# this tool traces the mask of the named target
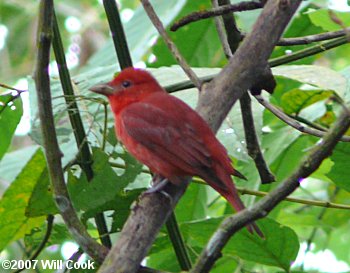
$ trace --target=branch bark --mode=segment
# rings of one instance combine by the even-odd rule
[[[205,85],[199,98],[198,111],[205,119],[214,131],[217,131],[223,120],[233,105],[255,82],[256,77],[262,73],[267,65],[267,61],[276,43],[302,0],[289,1],[285,0],[270,0],[266,4],[264,9],[254,27],[251,34],[246,38],[229,63],[213,81]],[[99,271],[104,273],[121,272],[125,273],[137,271],[142,260],[155,239],[157,233],[171,212],[174,206],[187,187],[187,182],[180,187],[169,184],[165,190],[166,195],[159,192],[141,195],[139,202],[134,207],[121,233],[118,241],[113,247]]]

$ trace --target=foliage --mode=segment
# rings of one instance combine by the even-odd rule
[[[89,231],[95,237],[99,236],[92,221],[97,212],[105,212],[114,241],[139,194],[149,185],[150,176],[146,169],[132,158],[115,138],[113,120],[110,113],[106,116],[105,102],[86,90],[95,83],[109,81],[118,68],[112,42],[108,36],[106,18],[101,5],[84,1],[60,1],[55,2],[64,44],[69,58],[73,46],[82,51],[76,56],[81,62],[72,69],[72,82],[92,153],[94,178],[89,182],[76,161],[78,151],[64,100],[60,82],[57,78],[53,61],[51,83],[56,127],[69,191],[75,208]],[[15,146],[15,141],[24,137],[16,136],[15,130],[23,114],[21,97],[2,93],[0,97],[0,187],[2,194],[0,201],[0,243],[1,259],[29,258],[38,246],[46,231],[45,216],[57,213],[47,172],[45,158],[41,149],[42,141],[37,113],[37,100],[33,80],[28,77],[31,118],[31,131],[26,138],[31,140],[31,147]],[[292,202],[283,202],[265,219],[257,222],[267,237],[264,241],[242,230],[232,238],[212,272],[232,272],[240,269],[244,272],[309,272],[302,259],[295,263],[298,254],[303,257],[301,245],[312,247],[307,252],[329,251],[350,270],[350,256],[345,254],[347,248],[350,210],[323,208]],[[310,126],[329,128],[340,112],[339,100],[350,102],[350,60],[343,55],[350,50],[349,44],[299,61],[272,69],[277,81],[276,91],[268,100],[293,118],[306,120]],[[285,124],[253,99],[254,121],[266,160],[278,182],[262,186],[257,171],[246,149],[242,119],[239,106],[234,106],[218,133],[218,137],[225,146],[240,172],[248,178],[248,182],[236,181],[238,186],[267,192],[274,188],[297,167],[305,153],[314,145],[321,145],[316,137],[305,135]],[[121,1],[121,12],[133,11],[133,16],[125,24],[125,30],[134,64],[146,65],[163,86],[172,87],[186,82],[187,78],[178,66],[137,1]],[[213,190],[200,183],[192,183],[175,210],[179,225],[192,260],[196,259],[219,224],[233,210]],[[27,1],[22,7],[13,1],[2,1],[0,5],[1,23],[8,28],[9,34],[1,54],[11,61],[0,80],[10,85],[30,73],[34,61],[35,39],[27,33],[33,33],[33,26],[38,8],[37,1]],[[319,200],[350,205],[349,166],[350,143],[343,142],[338,144],[333,153],[312,176],[303,181],[300,188],[291,196],[309,200]],[[216,75],[227,62],[218,37],[213,19],[207,19],[187,26],[170,35],[195,71],[200,77]],[[314,1],[307,1],[285,33],[288,38],[341,29],[330,18],[326,8],[315,5]],[[171,243],[165,230],[161,230],[148,256],[147,266],[173,272],[180,271]],[[208,1],[152,1],[164,24],[168,25],[193,11],[211,8]],[[51,237],[39,259],[63,259],[58,252],[64,243],[72,239],[60,220],[55,220]],[[237,13],[236,18],[240,28],[248,32],[258,13]],[[195,107],[197,99],[196,89],[184,89],[173,94]],[[76,18],[83,24],[79,31],[69,32],[64,23],[70,15]],[[96,40],[108,40],[93,54],[88,50],[89,34]],[[309,47],[304,45],[295,47],[276,47],[272,56],[283,56],[286,50],[296,50]],[[335,14],[345,25],[349,27],[349,12]],[[258,197],[252,195],[242,197],[246,204],[252,204]]]

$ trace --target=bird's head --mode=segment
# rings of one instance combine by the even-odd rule
[[[158,90],[161,88],[155,79],[151,74],[144,70],[131,67],[129,67],[116,74],[113,80],[107,83],[98,84],[89,88],[89,90],[99,94],[105,95],[105,96],[109,97],[114,95],[120,93],[120,91],[125,91],[130,92],[135,91],[144,93],[145,92],[153,92]]]

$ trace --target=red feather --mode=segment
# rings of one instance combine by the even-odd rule
[[[243,210],[244,206],[238,195],[230,175],[237,175],[232,165],[226,150],[222,144],[218,141],[210,128],[201,116],[186,104],[177,98],[168,94],[147,71],[131,68],[126,68],[109,83],[92,88],[91,90],[106,95],[110,102],[115,118],[116,135],[130,153],[141,162],[149,167],[151,171],[164,177],[174,184],[180,184],[183,176],[199,176],[223,196],[238,211]],[[254,222],[247,227],[250,232],[254,230],[263,237],[262,233]]]

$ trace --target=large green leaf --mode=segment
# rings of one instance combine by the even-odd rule
[[[207,214],[207,194],[205,186],[203,185],[196,184],[192,182],[186,191],[184,195],[180,200],[175,210],[176,214],[176,217],[179,222],[191,221],[205,218]]]
[[[316,139],[308,136],[301,136],[293,142],[289,144],[287,149],[282,152],[271,167],[275,174],[278,181],[282,181],[291,174],[300,163],[302,159],[307,153],[308,149],[315,143]],[[285,163],[288,162],[288,164]]]
[[[23,113],[22,104],[21,98],[19,97],[13,100],[12,94],[6,95],[0,95],[0,140],[1,138],[0,145],[0,161],[8,149],[11,143],[12,138]]]
[[[93,166],[94,176],[92,180],[88,182],[84,174],[77,178],[71,170],[68,175],[68,188],[74,204],[76,208],[87,212],[86,217],[93,216],[94,213],[115,208],[116,199],[124,199],[125,204],[129,204],[137,197],[129,193],[134,193],[134,190],[127,194],[124,190],[127,185],[135,180],[136,176],[141,172],[142,166],[128,154],[122,153],[118,154],[119,160],[124,159],[125,169],[120,169],[120,174],[118,175],[109,164],[110,159],[107,154],[98,149],[93,149]]]
[[[175,32],[169,34],[183,56],[192,67],[213,67],[222,66],[226,63],[226,59],[223,53],[221,44],[218,38],[214,21],[211,19],[207,19],[186,26],[181,28]],[[167,66],[172,65],[177,63],[162,39],[159,38],[158,42],[152,49],[152,53],[156,56],[156,60],[154,63],[150,63],[149,66],[156,67]],[[210,8],[209,2],[197,1],[188,1],[174,21],[194,11]]]
[[[272,163],[276,160],[279,155],[286,149],[299,137],[301,133],[295,129],[287,126],[283,127],[263,136],[262,142],[262,146],[265,150],[264,156],[267,162],[271,164]]]
[[[276,222],[270,219],[265,219],[258,222],[259,227],[261,228],[266,238],[267,239],[261,239],[256,235],[252,236],[245,228],[232,237],[224,249],[224,255],[232,255],[237,256],[243,259],[260,263],[279,267],[288,271],[292,262],[296,258],[299,248],[299,244],[298,239],[293,230],[285,226],[282,226]],[[204,247],[208,242],[208,235],[213,233],[224,218],[213,218],[200,221],[197,221],[180,224],[184,235],[192,246],[199,246]]]
[[[335,92],[339,97],[343,98],[347,87],[347,81],[343,75],[335,71],[328,68],[314,65],[288,65],[277,67],[272,69],[274,76],[281,76],[295,80],[312,86],[324,90],[331,90]]]
[[[34,145],[33,146],[29,146],[15,151],[6,153],[2,161],[0,161],[0,177],[2,180],[10,182],[14,180],[21,170],[27,163],[38,148],[38,146]]]
[[[58,213],[58,210],[54,201],[53,196],[53,191],[50,183],[47,169],[45,169],[38,181],[31,195],[28,205],[26,209],[26,217],[36,217],[51,214],[53,215]]]
[[[23,237],[25,233],[33,227],[41,225],[45,218],[46,217],[28,218],[25,214],[25,210],[28,204],[31,194],[46,168],[46,163],[45,158],[41,150],[37,150],[37,151],[8,189],[5,192],[0,202],[0,250],[1,250],[12,241]]]
[[[307,91],[299,89],[295,89],[285,93],[282,97],[281,105],[285,113],[290,114],[294,114],[299,115],[300,111],[306,107],[311,105],[321,100],[325,100],[325,99],[330,97],[333,93],[332,91],[316,90],[307,90]]]

